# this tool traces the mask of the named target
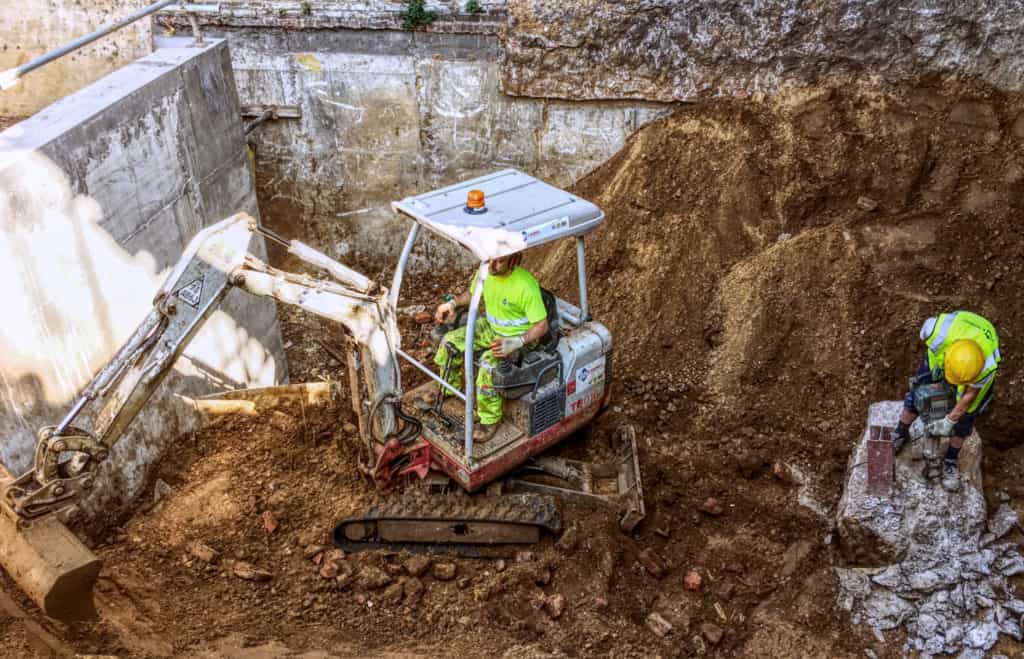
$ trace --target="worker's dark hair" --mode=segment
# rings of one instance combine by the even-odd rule
[[[522,252],[518,252],[509,256],[509,270],[510,272],[520,265],[522,261],[523,257]]]

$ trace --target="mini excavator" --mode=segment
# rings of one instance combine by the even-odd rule
[[[373,479],[381,495],[363,514],[338,522],[333,541],[349,551],[382,546],[453,547],[536,542],[544,531],[558,531],[560,522],[554,496],[605,502],[618,510],[620,527],[628,533],[645,517],[635,436],[628,426],[616,435],[618,456],[601,466],[539,454],[593,420],[608,403],[612,369],[612,337],[607,327],[591,319],[587,302],[584,236],[600,226],[605,216],[597,206],[519,171],[505,170],[392,203],[393,211],[413,221],[389,289],[301,242],[283,239],[242,212],[198,232],[155,296],[153,308],[111,361],[98,372],[57,425],[40,428],[33,469],[0,485],[0,509],[21,531],[71,506],[94,485],[96,469],[152,395],[203,322],[233,288],[295,306],[345,326],[350,389],[366,459],[360,468]],[[578,307],[543,290],[550,331],[537,347],[495,373],[494,384],[504,398],[504,418],[493,440],[473,445],[474,368],[473,333],[489,260],[566,238],[575,239],[579,288]],[[467,324],[464,391],[456,390],[403,349],[395,313],[406,267],[422,228],[464,247],[481,263],[469,310],[458,322]],[[16,540],[0,533],[0,562],[47,613],[60,606],[52,601],[54,586],[26,588],[32,571],[31,556],[11,550]],[[327,274],[321,278],[281,271],[252,256],[248,249],[253,233],[282,244],[291,255]],[[398,484],[430,477],[458,484],[454,494],[395,493]],[[403,391],[399,359],[405,360],[431,378],[412,391]],[[416,409],[411,402],[430,387],[447,387],[451,393],[430,410]],[[77,416],[91,404],[99,410],[91,429],[75,425]],[[80,578],[77,589],[92,589],[88,578]]]

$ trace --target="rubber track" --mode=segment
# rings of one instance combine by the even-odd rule
[[[382,497],[374,501],[362,515],[346,518],[340,521],[333,533],[334,544],[348,551],[356,551],[378,548],[403,548],[421,551],[430,551],[431,543],[392,543],[375,540],[354,541],[345,536],[344,527],[349,524],[371,521],[396,520],[426,521],[511,523],[536,526],[556,534],[562,526],[554,497],[535,494],[514,494],[495,497],[474,497],[462,495],[438,495],[432,496],[419,494]],[[464,555],[478,555],[481,545],[469,545],[454,543],[437,543],[441,551],[453,550]]]

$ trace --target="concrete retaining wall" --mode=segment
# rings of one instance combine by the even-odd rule
[[[400,30],[400,2],[312,3],[307,15],[288,2],[231,2],[222,4],[220,15],[203,17],[208,29],[229,38],[241,104],[298,106],[303,117],[264,123],[249,135],[256,152],[260,205],[268,224],[283,233],[311,241],[334,256],[362,266],[393,267],[408,228],[387,206],[392,200],[505,167],[515,167],[565,186],[613,155],[631,133],[666,110],[666,105],[630,102],[581,103],[505,96],[501,89],[501,47],[496,32],[505,20],[503,3],[486,3],[482,15],[441,16],[429,32]],[[438,266],[462,252],[427,238],[412,262],[413,269]],[[184,29],[184,23],[161,17],[160,21]],[[450,12],[451,5],[433,5],[438,12]]]
[[[219,41],[205,48],[164,49],[125,67],[0,134],[0,280],[7,282],[0,336],[0,461],[19,474],[31,465],[36,428],[58,422],[77,393],[131,333],[150,308],[152,297],[188,241],[201,228],[238,211],[258,212],[226,42]],[[174,394],[193,396],[228,387],[273,385],[286,377],[275,304],[233,291],[220,311],[215,312],[104,466],[96,493],[83,506],[92,522],[118,516],[126,502],[140,493],[154,464],[180,434],[190,429],[191,416]],[[265,248],[256,241],[257,256]]]
[[[90,0],[86,2],[66,0],[35,0],[28,2],[5,2],[0,9],[0,70],[18,66],[39,55],[122,17],[147,4],[148,0]],[[101,78],[105,75],[151,52],[151,29],[149,20],[141,20],[85,47],[28,75],[15,87],[0,94],[0,116],[25,117]]]

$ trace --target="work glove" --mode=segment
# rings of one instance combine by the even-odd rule
[[[443,324],[454,318],[455,310],[455,305],[453,301],[448,301],[438,306],[436,310],[434,319],[437,324]]]
[[[946,416],[941,419],[928,423],[927,430],[930,435],[937,436],[952,436],[955,422]]]
[[[526,344],[522,336],[517,336],[515,337],[507,337],[496,340],[494,344],[497,344],[498,350],[501,354],[495,354],[496,357],[503,358],[510,356],[520,349]]]

